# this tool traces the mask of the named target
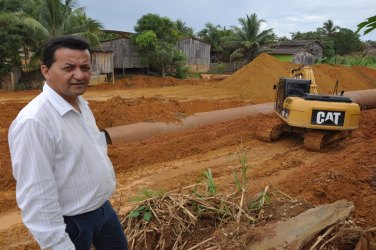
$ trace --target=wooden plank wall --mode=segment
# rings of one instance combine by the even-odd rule
[[[210,45],[195,39],[190,38],[186,38],[179,41],[178,40],[177,48],[184,52],[187,57],[187,65],[210,65]]]
[[[118,38],[120,39],[115,39],[108,41],[102,42],[101,45],[102,49],[107,50],[111,50],[113,51],[114,59],[114,68],[141,68],[145,67],[141,62],[141,58],[135,46],[131,41],[130,39],[126,38]]]
[[[91,55],[91,59],[92,67],[93,67],[92,71],[100,74],[101,73],[112,73],[113,71],[113,52],[107,52],[97,51],[93,51]]]
[[[133,43],[130,38],[119,38],[100,43],[103,50],[109,50],[113,51],[113,64],[114,68],[145,68],[147,65],[140,63],[142,62],[142,58],[139,54],[136,47]],[[198,40],[190,38],[186,38],[179,41],[176,47],[181,50],[187,57],[187,66],[196,71],[207,71],[210,66],[210,45]]]

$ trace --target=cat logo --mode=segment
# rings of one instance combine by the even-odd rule
[[[345,116],[345,112],[341,111],[333,111],[317,110],[313,110],[311,119],[311,123],[317,125],[337,126],[343,126]]]

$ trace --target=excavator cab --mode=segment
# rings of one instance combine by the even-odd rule
[[[276,83],[273,88],[276,90],[275,93],[275,111],[279,113],[282,113],[283,108],[283,104],[286,98],[292,96],[299,97],[303,97],[309,94],[311,82],[310,80],[302,79],[289,78],[281,77],[277,85]]]

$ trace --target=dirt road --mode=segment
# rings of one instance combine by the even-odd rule
[[[358,224],[365,228],[376,227],[376,110],[364,110],[361,116],[360,128],[345,140],[328,145],[322,152],[313,152],[303,149],[301,138],[285,137],[273,143],[259,142],[254,133],[255,129],[268,123],[272,117],[264,116],[240,119],[207,127],[157,136],[143,141],[109,146],[109,154],[115,168],[118,185],[113,200],[123,200],[123,213],[132,205],[127,199],[145,188],[170,191],[197,183],[206,169],[212,169],[214,179],[220,191],[232,191],[234,187],[233,172],[240,168],[236,147],[243,147],[246,151],[251,168],[248,172],[250,192],[257,193],[268,185],[289,195],[306,201],[314,205],[322,204],[344,199],[355,202],[355,218]],[[169,122],[178,122],[179,118],[195,113],[251,104],[270,101],[269,93],[264,97],[260,94],[255,98],[251,98],[251,92],[247,93],[223,85],[223,81],[185,80],[167,79],[144,77],[134,77],[109,85],[91,87],[85,96],[89,101],[97,120],[98,126],[102,128],[140,122],[160,121]],[[7,138],[8,127],[18,112],[38,91],[11,92],[0,92],[0,184],[0,244],[2,249],[39,249],[22,224],[15,200],[15,183],[11,174],[11,168]],[[352,90],[358,90],[360,86],[354,86]]]

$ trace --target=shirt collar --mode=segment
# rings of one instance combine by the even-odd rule
[[[49,86],[46,81],[43,87],[43,92],[44,92],[54,108],[57,110],[61,117],[62,116],[63,116],[70,111],[74,111],[77,112],[69,103],[54,90]],[[86,100],[80,95],[77,100],[78,102],[79,107],[82,108],[85,104],[85,106],[88,104]]]

